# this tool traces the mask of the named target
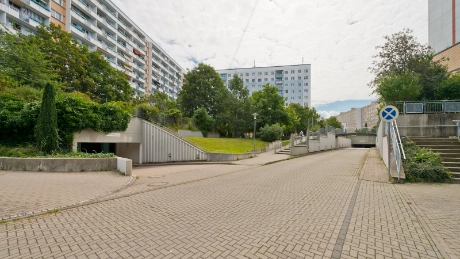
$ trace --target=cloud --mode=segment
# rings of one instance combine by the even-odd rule
[[[330,118],[328,117],[334,116],[340,114],[340,112],[336,111],[317,111],[319,115],[325,119]]]
[[[177,0],[173,1],[151,0],[112,1],[184,68],[193,68],[197,62],[205,62],[219,69],[234,67],[252,67],[254,62],[259,66],[299,64],[303,61],[312,65],[312,103],[324,103],[340,100],[375,98],[367,84],[373,78],[367,69],[371,64],[372,56],[376,54],[375,46],[384,44],[383,36],[398,32],[405,28],[412,28],[415,35],[421,43],[426,43],[428,35],[428,5],[426,1],[394,0],[346,0],[205,0],[197,1]]]

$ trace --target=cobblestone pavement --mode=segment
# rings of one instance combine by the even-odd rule
[[[317,154],[264,166],[250,165],[223,165],[170,174],[161,177],[177,184],[155,189],[144,189],[140,192],[129,192],[109,200],[62,211],[58,213],[29,218],[0,225],[0,258],[226,258],[433,258],[447,257],[446,243],[441,240],[417,207],[417,193],[406,190],[406,186],[360,180],[359,176],[368,153],[367,149],[345,149]],[[166,180],[159,178],[139,178],[159,183]],[[129,191],[130,187],[120,192]]]
[[[70,205],[106,194],[113,190],[121,187],[131,179],[114,172],[96,172],[86,173],[67,172],[63,173],[35,172],[0,171],[0,219],[15,215],[19,215],[34,212]]]
[[[408,201],[412,203],[415,210],[417,210],[418,214],[424,217],[428,226],[432,231],[434,236],[439,240],[448,256],[452,258],[460,258],[460,184],[406,184],[398,186],[402,193],[407,194],[408,198]]]

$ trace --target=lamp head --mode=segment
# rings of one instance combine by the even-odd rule
[[[254,116],[254,119],[255,121],[258,114],[256,113],[251,114]]]

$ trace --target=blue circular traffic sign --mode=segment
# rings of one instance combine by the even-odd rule
[[[398,117],[399,113],[398,109],[394,106],[390,105],[386,105],[388,106],[383,107],[381,111],[380,112],[380,116],[384,122],[389,122],[393,121]]]

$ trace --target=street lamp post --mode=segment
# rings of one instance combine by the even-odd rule
[[[254,116],[254,131],[253,135],[254,141],[254,154],[256,150],[256,137],[255,139],[256,133],[256,118],[258,114],[256,113],[251,114]]]

